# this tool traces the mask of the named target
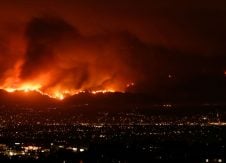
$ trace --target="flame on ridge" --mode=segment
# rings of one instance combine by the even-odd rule
[[[54,90],[54,89],[48,92],[42,91],[42,86],[39,84],[31,84],[27,83],[22,85],[18,87],[4,87],[6,88],[0,87],[0,88],[10,93],[18,91],[29,92],[36,91],[34,92],[39,92],[40,94],[49,96],[51,98],[62,100],[66,97],[69,96],[82,93],[86,93],[87,92],[93,94],[105,93],[109,93],[116,92],[114,89],[110,89],[96,90],[87,91],[83,90]]]

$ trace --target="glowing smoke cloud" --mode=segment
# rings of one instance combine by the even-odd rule
[[[136,73],[135,69],[129,61],[130,54],[128,40],[127,41],[128,34],[109,35],[94,37],[84,37],[76,30],[77,29],[60,18],[46,17],[32,19],[28,24],[25,32],[26,42],[26,46],[25,55],[19,59],[15,61],[15,65],[7,75],[2,85],[3,88],[9,91],[22,90],[28,91],[35,90],[54,97],[62,98],[66,94],[74,94],[83,91],[90,91],[95,93],[100,91],[104,92],[109,91],[123,91],[126,89],[126,85],[132,81]]]

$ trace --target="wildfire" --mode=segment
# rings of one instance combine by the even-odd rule
[[[57,92],[54,94],[55,95],[51,97],[56,98],[62,100],[65,98],[63,94],[59,92]]]
[[[52,84],[53,76],[55,75],[52,71],[44,73],[37,75],[33,78],[28,80],[24,80],[20,78],[20,71],[21,73],[20,67],[21,63],[18,63],[12,71],[13,72],[10,72],[2,83],[0,83],[0,89],[4,90],[8,92],[12,92],[21,91],[26,93],[27,92],[37,92],[43,95],[45,95],[55,99],[62,100],[69,96],[76,95],[74,94],[88,93],[96,95],[97,94],[103,94],[117,92],[123,92],[129,87],[136,85],[132,82],[127,82],[129,83],[124,82],[114,81],[107,83],[105,83],[102,81],[95,80],[90,83],[84,84],[81,88],[77,89],[72,85],[70,80],[72,80],[70,77],[68,80],[68,78],[53,85],[50,84]],[[105,84],[100,84],[100,83],[104,83]]]
[[[54,89],[50,91],[44,91],[42,90],[42,86],[39,84],[31,84],[27,83],[22,85],[18,87],[10,87],[0,88],[6,91],[11,93],[14,92],[18,91],[27,92],[33,92],[31,91],[39,92],[40,94],[49,96],[51,98],[62,100],[66,97],[69,96],[77,94],[86,93],[97,94],[104,93],[102,94],[116,92],[114,89],[93,90],[89,91],[79,90],[62,90]]]
[[[41,85],[35,85],[26,84],[22,85],[22,86],[18,88],[14,88],[10,87],[3,89],[6,90],[8,92],[22,91],[26,92],[35,91],[39,91],[39,90],[41,87]]]
[[[0,51],[1,55],[0,60],[0,88],[9,92],[23,91],[24,92],[30,92],[34,91],[50,97],[62,100],[69,96],[82,93],[99,94],[105,94],[109,92],[123,92],[134,87],[134,82],[141,78],[142,79],[143,74],[136,65],[133,58],[133,49],[129,48],[134,45],[131,43],[130,38],[135,38],[129,33],[107,34],[103,39],[102,35],[99,37],[90,36],[80,32],[74,24],[58,17],[47,16],[33,17],[24,24],[23,23],[20,33],[4,38],[4,43],[3,50]]]
[[[101,90],[91,91],[92,94],[105,93],[111,93],[116,91],[114,90],[111,89],[107,90]]]

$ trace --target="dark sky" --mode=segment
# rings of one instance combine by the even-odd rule
[[[225,87],[224,70],[226,66],[226,2],[222,0],[213,1],[207,0],[191,0],[187,1],[175,0],[95,0],[15,0],[7,1],[1,0],[0,5],[0,63],[1,83],[12,80],[11,75],[20,66],[18,80],[38,80],[43,73],[43,68],[50,69],[49,73],[55,76],[55,80],[45,80],[44,89],[51,87],[58,87],[58,82],[63,83],[60,87],[70,86],[70,88],[81,89],[100,88],[110,85],[120,90],[129,82],[136,82],[136,87],[131,89],[142,91],[146,90],[161,93],[167,90],[187,91],[194,90],[202,91],[208,89],[212,92],[217,92]],[[122,83],[115,86],[114,83]]]
[[[175,0],[169,1],[163,0],[159,1],[155,0],[106,0],[99,0],[95,1],[91,0],[39,0],[35,1],[23,0],[16,0],[6,1],[2,0],[0,8],[1,24],[2,28],[26,22],[35,16],[50,15],[59,16],[77,27],[82,34],[92,35],[107,32],[126,30],[136,35],[138,38],[147,43],[188,52],[207,54],[220,54],[225,52],[225,38],[226,34],[225,30],[226,24],[226,16],[225,1],[194,0],[186,1]]]

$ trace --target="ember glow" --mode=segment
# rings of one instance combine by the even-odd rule
[[[0,88],[9,92],[22,91],[26,92],[35,91],[53,98],[62,100],[67,96],[87,92],[94,94],[112,92],[124,92],[127,88],[128,84],[135,80],[138,72],[132,62],[130,61],[131,55],[127,38],[133,36],[127,36],[128,34],[116,36],[100,36],[96,38],[84,36],[77,31],[76,27],[62,19],[57,17],[50,17],[40,17],[31,19],[27,24],[24,33],[23,39],[20,40],[21,47],[9,54],[7,52],[0,60],[1,67]]]
[[[79,88],[74,87],[69,84],[70,85],[67,85],[63,82],[58,82],[54,85],[50,85],[48,84],[52,82],[51,79],[55,77],[55,73],[45,73],[45,71],[41,72],[39,76],[33,77],[31,81],[28,81],[24,80],[20,77],[21,71],[21,67],[19,66],[15,66],[13,70],[8,75],[0,87],[0,89],[2,89],[8,92],[12,93],[18,91],[26,92],[30,92],[34,91],[40,93],[40,94],[49,96],[51,98],[62,100],[66,97],[69,96],[82,93],[86,93],[97,94],[101,93],[118,92],[123,92],[124,90],[122,86],[117,87],[117,83],[116,82],[114,86],[113,83],[112,83],[108,85],[104,85],[100,87],[92,87],[91,88],[92,84],[96,84],[95,82],[90,85],[84,85],[83,87]],[[76,79],[72,80],[73,83]],[[102,89],[97,89],[97,88],[101,88]],[[125,87],[126,89],[126,85],[125,83]]]
[[[50,96],[48,97],[57,99],[62,100],[67,96],[69,96],[82,93],[101,94],[100,93],[106,94],[104,93],[111,93],[116,92],[116,91],[112,89],[100,90],[83,91],[76,90],[72,91],[65,90],[61,91],[57,90],[53,90],[52,92],[43,92],[40,85],[22,85],[21,87],[15,88],[5,87],[7,88],[0,88],[8,92],[12,93],[18,91],[28,92],[35,91],[41,93],[39,94]]]
[[[78,0],[74,1],[56,0],[52,1],[42,0],[35,1],[19,0],[7,1],[2,0],[0,7],[0,88],[12,92],[18,90],[27,92],[32,91],[37,91],[55,98],[62,99],[66,96],[86,91],[95,94],[99,92],[124,92],[147,93],[159,97],[169,97],[182,98],[186,93],[186,96],[197,94],[197,89],[205,96],[213,97],[215,93],[225,96],[226,89],[225,82],[226,49],[225,42],[226,34],[225,25],[225,2],[220,3],[198,2],[194,1],[189,4],[179,1],[174,4],[170,2],[163,3],[150,0],[134,1],[118,1],[112,0],[95,3],[91,0]]]
[[[86,93],[97,94],[101,93],[120,92],[124,92],[124,90],[122,86],[117,86],[116,82],[114,86],[111,82],[111,84],[107,85],[92,87],[92,84],[96,84],[95,82],[90,85],[85,85],[80,88],[76,88],[76,87],[70,85],[66,85],[66,83],[58,81],[55,85],[49,85],[52,81],[51,79],[55,77],[55,73],[45,73],[45,71],[41,72],[39,76],[33,77],[31,81],[27,81],[22,79],[20,76],[21,72],[21,66],[16,65],[12,70],[11,73],[7,74],[8,75],[5,80],[1,83],[0,88],[1,89],[11,93],[18,91],[26,92],[30,92],[34,91],[40,93],[40,94],[50,96],[48,97],[57,99],[62,100],[66,97],[71,96],[77,94]],[[71,83],[72,82],[76,81],[76,79],[71,79]],[[126,85],[125,83],[125,87],[126,89]],[[100,89],[97,88],[102,88]]]
[[[26,92],[30,92],[34,91],[40,93],[40,94],[49,96],[51,98],[60,99],[58,100],[63,100],[65,97],[77,94],[85,93],[98,94],[103,93],[101,94],[110,93],[116,92],[116,91],[112,89],[100,90],[89,90],[91,91],[83,90],[61,90],[53,89],[50,91],[46,91],[46,92],[42,90],[42,86],[38,84],[35,85],[31,84],[23,84],[19,87],[14,88],[12,87],[4,87],[6,88],[0,87],[0,88],[8,92],[12,93],[18,91]]]
[[[55,99],[63,100],[65,97],[77,94],[84,93],[99,94],[97,93],[119,92],[124,92],[126,85],[125,83],[124,89],[122,85],[116,85],[119,83],[113,83],[97,85],[98,81],[91,81],[91,83],[87,85],[85,84],[80,87],[76,87],[71,84],[77,80],[72,78],[70,82],[68,83],[63,82],[59,81],[55,84],[53,86],[52,82],[52,78],[56,77],[54,72],[50,73],[45,73],[45,70],[38,75],[40,76],[33,77],[31,81],[28,81],[24,80],[20,77],[21,71],[21,67],[16,66],[12,72],[12,73],[8,75],[0,87],[0,89],[2,89],[8,92],[14,92],[18,91],[29,92],[34,91],[38,92],[43,95],[46,95],[52,98],[57,98]],[[64,75],[61,76],[64,77]],[[100,80],[102,80],[101,77]]]

